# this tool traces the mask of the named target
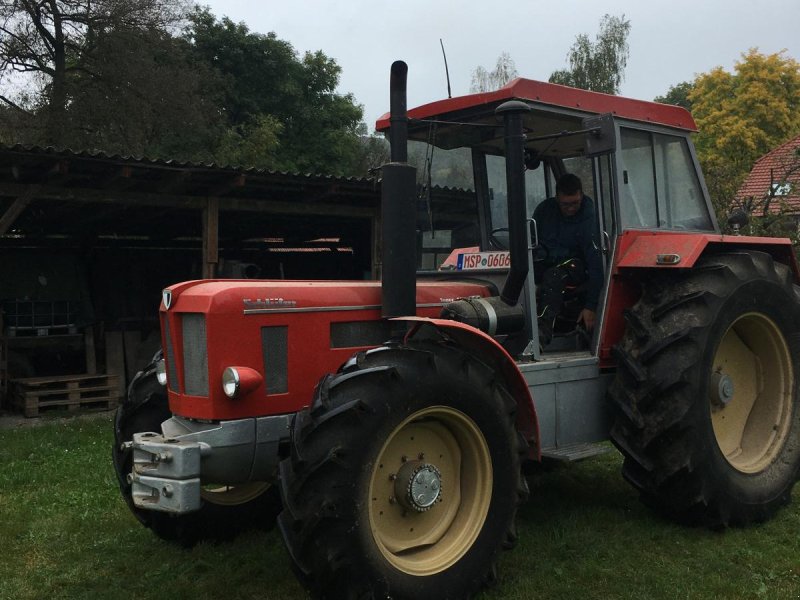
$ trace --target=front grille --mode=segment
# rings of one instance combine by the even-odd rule
[[[200,313],[184,313],[182,317],[183,351],[184,378],[185,394],[199,396],[208,396],[209,392],[206,325],[204,315]]]
[[[164,321],[166,355],[166,365],[167,369],[168,385],[170,389],[176,392],[180,392],[175,358],[175,354],[172,340],[172,336],[170,326],[170,320],[166,315],[163,317]]]
[[[288,326],[273,326],[271,327],[262,327],[261,331],[262,349],[264,360],[264,368],[266,388],[268,394],[288,393]]]

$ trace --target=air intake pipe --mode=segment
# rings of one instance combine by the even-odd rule
[[[407,163],[408,121],[406,103],[406,81],[408,66],[402,61],[395,61],[391,68],[390,91],[390,122],[389,137],[391,152],[390,162],[382,166],[381,205],[382,275],[382,317],[387,318],[416,315],[416,169]]]

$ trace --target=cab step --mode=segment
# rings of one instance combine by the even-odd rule
[[[573,462],[605,454],[613,450],[613,446],[607,443],[577,443],[563,446],[542,449],[541,453],[542,459],[554,460],[562,462]]]

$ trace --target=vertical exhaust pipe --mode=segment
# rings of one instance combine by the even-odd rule
[[[389,137],[391,154],[390,162],[382,166],[381,202],[382,318],[389,318],[416,315],[416,169],[407,163],[408,153],[407,149],[408,129],[406,84],[408,67],[402,60],[392,63],[390,85],[390,122]]]
[[[523,123],[523,115],[531,110],[528,105],[520,101],[508,101],[496,108],[496,114],[504,118],[504,125],[509,234],[510,269],[500,295],[501,300],[511,306],[516,304],[520,296],[528,271],[528,230],[525,183],[524,149],[525,139]]]

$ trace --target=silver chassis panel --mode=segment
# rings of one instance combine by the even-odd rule
[[[611,422],[611,411],[605,394],[613,375],[600,372],[597,358],[586,352],[566,352],[559,355],[545,354],[541,362],[517,364],[527,383],[534,401],[540,432],[540,444],[543,451],[587,443],[608,440]]]

